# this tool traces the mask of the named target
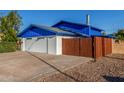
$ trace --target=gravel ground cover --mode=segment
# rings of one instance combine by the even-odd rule
[[[80,82],[123,82],[124,80],[124,54],[113,54],[99,59],[95,62],[86,62],[79,65],[75,67],[68,70],[63,71],[63,73],[55,72],[57,73],[45,75],[41,77],[40,76],[36,78],[33,80],[31,81],[45,81],[52,82],[50,81],[54,82],[52,81],[61,82],[71,82],[75,81]]]

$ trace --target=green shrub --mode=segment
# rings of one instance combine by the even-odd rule
[[[12,52],[16,51],[17,47],[16,43],[14,42],[0,42],[0,53],[11,52]]]

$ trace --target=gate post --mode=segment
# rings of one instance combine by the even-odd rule
[[[96,38],[92,37],[92,56],[94,60],[92,61],[95,62],[96,62],[96,58],[95,51],[95,39]]]

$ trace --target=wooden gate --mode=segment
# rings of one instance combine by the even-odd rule
[[[62,39],[62,54],[68,55],[83,56],[88,57],[92,57],[93,56],[92,49],[92,38],[75,38],[65,39],[66,38]]]
[[[63,38],[62,41],[62,54],[68,55],[72,55],[79,56],[79,38],[67,38],[69,39]]]
[[[92,38],[81,38],[80,41],[80,45],[79,49],[80,47],[80,53],[79,51],[80,55],[79,53],[80,56],[89,57],[93,57],[93,47],[92,49],[93,45],[92,42]]]
[[[102,37],[93,37],[93,42],[94,40],[93,44],[94,48],[93,46],[94,54],[95,59],[96,58],[100,58],[99,57],[103,56],[103,44]]]
[[[103,38],[103,56],[105,56],[112,53],[112,39],[110,38]]]
[[[62,39],[62,54],[69,55],[79,56],[90,57],[98,58],[104,56],[105,56],[112,53],[112,42],[111,38],[97,37],[94,37],[90,38],[76,38]]]
[[[104,56],[105,56],[112,53],[112,39],[111,38],[99,37],[94,37],[94,57],[97,58]]]

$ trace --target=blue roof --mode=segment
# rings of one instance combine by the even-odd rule
[[[56,27],[61,24],[69,25],[67,24],[69,24],[76,28],[76,26],[78,30],[78,28],[81,29],[82,29],[86,27],[91,27],[89,28],[102,32],[100,31],[104,31],[104,30],[90,25],[84,24],[76,23],[65,21],[63,21],[63,20],[53,25],[52,27]]]
[[[74,32],[77,32],[81,34],[87,34],[89,36],[97,36],[100,35],[98,36],[102,35],[102,31],[103,31],[105,30],[94,27],[90,25],[76,23],[64,21],[61,21],[52,26],[53,27],[60,28],[60,29]]]
[[[111,37],[106,35],[106,36],[102,34],[102,31],[104,30],[95,27],[84,24],[72,23],[73,22],[61,21],[56,24],[50,27],[50,26],[39,25],[33,24],[32,24],[24,30],[17,36],[20,37],[24,37],[22,38],[31,37],[46,36],[58,35],[63,36],[74,36],[83,37],[81,36],[85,37],[98,36],[107,37],[111,38]]]
[[[59,29],[60,28],[56,28],[47,26],[40,25],[32,24],[24,30],[20,33],[19,32],[18,37],[24,37],[22,38],[31,37],[46,36],[58,35],[65,36],[83,36],[88,37],[88,35],[78,33],[74,32],[71,32]]]

